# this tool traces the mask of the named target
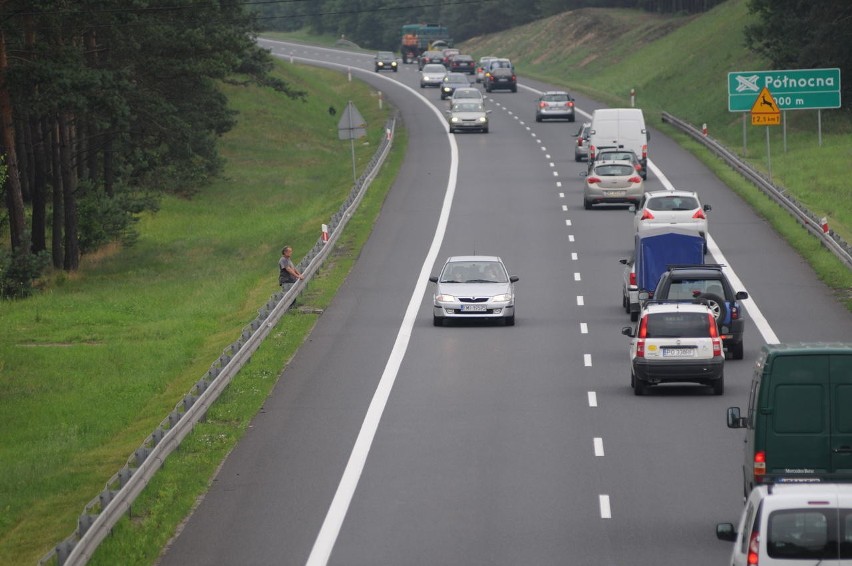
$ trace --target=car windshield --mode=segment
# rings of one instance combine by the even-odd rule
[[[384,59],[390,59],[394,58],[394,54],[390,52],[379,52],[377,57]]]
[[[710,336],[708,314],[697,312],[677,312],[673,313],[649,313],[646,318],[647,319],[645,338],[692,338],[701,337],[705,338]]]
[[[460,102],[455,104],[454,103],[452,110],[455,112],[479,112],[483,111],[483,107],[481,103],[475,102]]]
[[[423,67],[423,73],[445,73],[446,71],[443,65],[437,64],[428,64]]]
[[[610,164],[606,165],[600,165],[594,168],[595,174],[601,176],[629,176],[636,172],[635,171],[632,166],[624,164]]]
[[[504,283],[508,282],[508,277],[506,272],[501,263],[497,262],[483,261],[471,261],[469,262],[453,262],[446,265],[441,275],[440,282],[445,283]]]
[[[710,279],[695,279],[689,280],[672,281],[669,288],[668,298],[678,300],[687,300],[692,299],[700,295],[712,294],[724,299],[725,295],[723,284],[718,280]]]
[[[700,207],[696,198],[688,196],[663,196],[649,199],[646,205],[647,208],[653,211],[687,211],[696,209]]]
[[[458,83],[468,83],[467,77],[461,74],[457,73],[450,73],[444,78],[445,82]]]

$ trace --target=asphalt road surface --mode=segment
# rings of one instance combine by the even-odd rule
[[[637,399],[629,386],[628,339],[619,332],[630,320],[621,305],[621,263],[632,248],[632,218],[624,207],[582,210],[583,164],[574,163],[573,138],[582,121],[535,123],[534,98],[548,86],[520,78],[518,93],[496,92],[486,95],[492,133],[448,135],[438,89],[420,89],[417,65],[402,65],[399,73],[374,74],[371,56],[262,40],[274,54],[297,64],[325,64],[370,83],[401,111],[411,139],[404,165],[354,270],[288,367],[249,432],[223,465],[208,494],[162,557],[162,565],[575,565],[658,566],[662,564],[724,565],[731,545],[715,538],[715,523],[737,520],[742,506],[741,467],[743,432],[725,428],[725,408],[745,405],[754,360],[763,342],[849,339],[852,319],[799,256],[701,163],[657,131],[652,131],[649,156],[653,162],[645,190],[676,187],[694,190],[709,204],[710,250],[750,294],[744,360],[726,362],[726,395],[715,398],[705,387],[671,385]],[[517,326],[462,324],[432,327],[430,274],[436,274],[447,256],[474,253],[499,255],[517,276]],[[600,104],[577,95],[580,112],[588,116]]]

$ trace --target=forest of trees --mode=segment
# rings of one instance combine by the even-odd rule
[[[0,243],[0,297],[27,296],[35,279],[48,268],[76,271],[82,255],[112,241],[132,242],[134,221],[142,211],[156,209],[161,194],[202,190],[205,182],[221,170],[215,140],[234,125],[235,118],[216,84],[224,80],[260,84],[298,98],[305,95],[268,76],[272,58],[254,42],[257,31],[307,29],[317,33],[342,35],[366,48],[396,50],[402,24],[417,22],[440,22],[449,27],[456,41],[516,26],[568,10],[588,7],[640,9],[664,13],[699,13],[721,4],[721,0],[227,0],[0,0],[0,184],[4,196],[0,227],[9,237],[8,245]],[[748,0],[756,23],[747,28],[747,46],[781,69],[839,67],[843,76],[852,71],[852,0]],[[852,80],[842,86],[844,98],[850,101]]]
[[[0,225],[9,235],[9,245],[0,246],[0,295],[27,296],[33,279],[49,266],[70,271],[77,270],[81,255],[111,241],[133,238],[132,224],[140,211],[156,208],[161,193],[196,190],[222,167],[216,148],[216,138],[231,128],[235,119],[215,81],[242,77],[243,81],[263,84],[294,96],[302,95],[268,76],[273,59],[254,42],[254,18],[242,2],[222,0],[169,0],[165,2],[142,0],[0,0],[0,149],[5,165],[3,191],[4,212]]]

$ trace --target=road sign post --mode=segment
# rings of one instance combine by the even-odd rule
[[[366,124],[364,118],[350,100],[338,124],[338,133],[341,140],[349,139],[351,148],[353,179],[353,183],[357,182],[354,145],[354,140],[366,136]]]

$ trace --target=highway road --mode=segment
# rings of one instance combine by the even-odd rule
[[[715,523],[736,520],[742,507],[741,466],[743,433],[725,427],[725,408],[746,403],[753,362],[763,342],[834,340],[852,337],[852,318],[808,267],[752,210],[697,160],[653,128],[656,117],[646,116],[652,132],[647,190],[674,187],[695,190],[710,205],[710,251],[748,291],[745,360],[726,362],[726,394],[718,398],[697,385],[669,386],[636,398],[629,385],[628,339],[619,331],[630,322],[621,305],[621,263],[632,247],[632,218],[624,207],[583,211],[581,173],[586,165],[573,162],[573,136],[581,123],[535,123],[534,97],[548,86],[520,77],[519,93],[487,93],[492,133],[448,135],[438,90],[419,88],[417,65],[403,65],[398,73],[373,74],[371,56],[262,40],[274,54],[299,64],[319,61],[372,84],[401,111],[411,138],[407,156],[373,232],[349,278],[286,370],[247,434],[224,463],[209,492],[161,558],[161,565],[588,565],[639,566],[724,564],[731,548],[714,537]],[[450,254],[499,254],[518,281],[516,326],[464,324],[433,328],[429,278]],[[580,111],[589,114],[601,104],[576,95]]]

